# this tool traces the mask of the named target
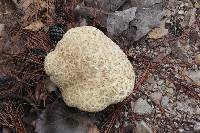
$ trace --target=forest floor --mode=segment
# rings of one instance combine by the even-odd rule
[[[48,90],[49,86],[49,79],[43,69],[43,61],[48,52],[54,49],[57,43],[68,29],[79,26],[88,25],[96,27],[102,31],[114,41],[124,51],[134,67],[136,74],[136,83],[133,89],[133,93],[123,101],[115,105],[110,106],[103,111],[95,113],[88,113],[79,111],[74,108],[73,112],[86,116],[91,119],[101,133],[133,133],[170,133],[174,132],[187,133],[200,132],[200,0],[145,0],[141,2],[141,0],[34,0],[0,0],[0,133],[33,133],[31,132],[45,133],[41,130],[37,130],[38,120],[44,112],[50,105],[55,106],[55,102],[58,98],[57,93]],[[50,117],[56,117],[53,110]]]

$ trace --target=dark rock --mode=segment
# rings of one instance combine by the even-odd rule
[[[150,127],[149,128],[149,124],[148,126],[144,121],[138,121],[140,122],[136,122],[136,132],[139,133],[153,133]]]
[[[92,122],[86,115],[79,113],[74,110],[70,108],[67,108],[63,101],[57,101],[45,109],[45,111],[41,114],[40,118],[36,121],[36,132],[39,133],[99,133],[98,129],[96,127]]]
[[[135,36],[131,37],[136,41],[143,37],[144,36],[150,31],[154,28],[159,26],[164,15],[164,13],[163,9],[162,4],[159,4],[155,5],[149,8],[139,8],[137,9],[135,18],[131,23],[130,21],[130,25],[136,27],[137,29],[135,35]],[[131,34],[134,35],[134,33]]]
[[[131,8],[129,8],[129,9],[117,12],[114,13],[109,15],[107,21],[107,29],[108,33],[112,36],[114,35],[118,35],[122,33],[124,31],[128,29],[130,21],[132,21],[135,17],[135,13],[137,8],[135,7]]]
[[[139,8],[133,7],[122,11],[109,14],[107,20],[107,29],[108,33],[112,36],[118,36],[122,35],[126,38],[131,41],[137,41],[143,37],[150,31],[154,28],[158,27],[159,26],[164,15],[162,4],[158,4],[148,8]]]

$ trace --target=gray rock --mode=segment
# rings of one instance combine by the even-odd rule
[[[187,52],[191,50],[187,49],[189,48],[188,45],[186,45],[182,43],[179,41],[178,41],[173,45],[172,45],[171,49],[172,47],[172,55],[176,58],[178,58],[182,60],[183,61],[188,62],[189,58],[190,58],[187,53]]]
[[[138,121],[140,122],[136,122],[136,133],[152,133],[152,131],[150,127],[143,121]]]
[[[163,1],[161,0],[131,0],[131,2],[132,6],[141,7],[148,7],[152,6],[157,3],[161,3]]]
[[[132,32],[128,33],[131,34],[133,39],[136,41],[143,37],[144,36],[151,30],[154,28],[159,26],[161,22],[162,17],[163,19],[164,13],[163,8],[161,4],[160,4],[153,6],[149,8],[138,8],[136,12],[136,15],[134,20],[130,22],[130,27],[136,27],[136,33],[130,33]]]
[[[200,71],[188,71],[186,72],[189,77],[197,84],[200,85]]]
[[[129,9],[118,12],[116,12],[112,14],[109,15],[107,21],[107,28],[108,32],[111,36],[115,35],[119,35],[120,34],[124,31],[127,30],[128,26],[129,28],[129,22],[133,20],[135,17],[135,13],[137,8],[135,7],[131,8],[129,8]]]
[[[142,99],[143,98],[139,98],[136,102],[134,106],[134,110],[133,108],[134,113],[141,114],[139,115],[150,114],[151,113],[153,109],[152,108],[148,103],[147,101]]]
[[[127,1],[125,0],[84,0],[84,2],[86,6],[95,7],[101,9],[105,11],[109,11],[110,12],[115,11],[120,7]]]
[[[163,107],[167,107],[169,103],[169,97],[168,96],[164,96],[161,101],[162,108]]]

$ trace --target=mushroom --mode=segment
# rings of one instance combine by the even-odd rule
[[[97,112],[103,110],[108,106],[123,101],[132,91],[134,86],[135,80],[135,75],[134,70],[132,65],[123,51],[109,38],[102,32],[96,28],[91,26],[83,26],[70,29],[63,37],[58,43],[54,51],[51,52],[45,57],[44,68],[46,72],[50,77],[50,80],[54,82],[59,88],[65,102],[68,106],[75,107],[83,111],[93,112]]]

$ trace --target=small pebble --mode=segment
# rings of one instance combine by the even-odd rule
[[[139,98],[136,102],[134,108],[134,113],[141,114],[139,115],[150,114],[151,113],[153,109],[152,108],[147,101],[142,99],[143,98]]]
[[[181,10],[177,13],[181,15],[185,13],[183,12],[185,11]]]
[[[195,112],[196,114],[200,114],[200,107],[198,106],[197,105]]]
[[[189,7],[189,3],[185,3],[186,8],[188,5]]]
[[[184,129],[179,129],[178,128],[179,132],[184,132]]]
[[[166,90],[166,92],[172,95],[174,92],[173,88],[171,88],[167,87]]]
[[[196,54],[195,60],[196,64],[200,65],[200,54],[198,54],[197,56]]]
[[[169,103],[169,97],[168,96],[164,96],[161,101],[161,105],[164,107],[167,107]]]
[[[119,128],[120,126],[120,124],[118,120],[117,120],[115,124],[115,128]]]
[[[184,7],[184,3],[182,2],[180,5],[181,8]]]
[[[136,122],[136,132],[139,133],[153,133],[150,127],[149,128],[149,124],[148,126],[144,121],[138,121],[140,122]]]
[[[159,92],[155,92],[150,95],[150,96],[156,104],[159,104],[162,96],[162,93]]]
[[[12,78],[8,76],[0,75],[0,86],[8,85],[13,79]]]
[[[164,82],[164,80],[160,80],[156,83],[159,85],[162,85]]]

